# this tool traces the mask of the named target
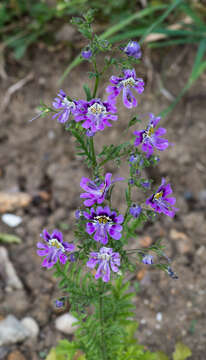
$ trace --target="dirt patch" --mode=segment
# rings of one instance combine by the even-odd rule
[[[56,227],[64,228],[63,232],[68,241],[72,241],[72,225],[74,221],[74,212],[80,203],[80,189],[79,184],[81,177],[88,174],[83,162],[74,154],[74,142],[68,134],[63,131],[62,127],[49,117],[28,122],[34,115],[41,99],[49,105],[59,89],[58,80],[68,62],[66,51],[55,54],[45,49],[33,48],[27,58],[19,64],[8,58],[7,65],[8,79],[1,82],[0,89],[0,98],[3,98],[8,87],[27,75],[32,70],[35,78],[12,96],[7,110],[1,114],[0,155],[0,179],[1,191],[6,192],[25,191],[33,197],[33,201],[25,209],[16,209],[15,214],[22,217],[22,223],[13,231],[0,221],[0,232],[14,233],[22,238],[22,244],[7,246],[10,258],[24,286],[24,290],[18,290],[12,296],[1,288],[0,303],[1,315],[13,314],[20,318],[27,315],[36,319],[40,327],[39,341],[27,341],[17,347],[28,359],[39,359],[39,352],[46,352],[64,336],[55,330],[54,323],[57,313],[53,306],[53,300],[57,295],[57,288],[51,272],[40,268],[41,259],[36,255],[36,243],[42,228],[46,227],[51,230]],[[182,341],[191,348],[194,360],[203,360],[206,340],[205,321],[205,306],[206,242],[205,238],[206,178],[205,168],[206,164],[205,147],[206,140],[205,105],[205,75],[203,75],[171,114],[162,121],[168,132],[168,140],[175,144],[168,150],[162,153],[158,169],[152,172],[158,185],[162,175],[171,180],[177,199],[177,204],[180,210],[174,220],[162,215],[155,224],[146,225],[134,242],[138,244],[142,236],[150,236],[153,240],[163,236],[167,249],[167,255],[173,259],[173,266],[180,277],[178,281],[174,281],[158,271],[147,270],[141,280],[140,291],[136,297],[137,319],[140,324],[138,335],[139,340],[153,350],[161,349],[171,355],[176,341]],[[190,48],[170,50],[167,54],[157,52],[147,56],[150,62],[145,62],[137,73],[148,81],[146,91],[140,98],[139,108],[129,113],[133,114],[151,111],[156,114],[169,105],[168,99],[161,93],[158,83],[160,75],[164,81],[166,89],[175,97],[188,77],[195,54],[195,49]],[[61,86],[72,97],[80,98],[84,96],[80,86],[87,81],[88,64],[82,64],[79,68],[74,70]],[[123,108],[119,99],[120,118],[112,128],[97,136],[97,148],[106,143],[118,143],[129,112]],[[128,168],[126,164],[120,169],[110,166],[108,169],[123,176],[127,174]],[[115,199],[116,204],[123,203],[120,190]],[[108,79],[101,85],[100,96],[104,94]],[[38,194],[42,191],[49,195],[46,201]],[[179,59],[179,54],[184,51],[183,57]],[[16,350],[13,345],[8,351]],[[69,228],[65,229],[65,223],[69,224]]]

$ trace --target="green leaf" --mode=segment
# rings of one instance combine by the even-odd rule
[[[102,34],[101,34],[99,38],[102,39],[107,39],[114,34],[125,28],[131,23],[135,20],[139,19],[151,14],[156,11],[158,11],[162,9],[167,8],[167,5],[159,5],[155,6],[152,6],[142,10],[128,17],[127,18],[111,27]],[[59,81],[60,85],[66,77],[73,68],[80,64],[83,60],[81,56],[81,54],[79,54],[69,65],[64,72]]]
[[[191,356],[192,355],[191,351],[187,346],[182,343],[181,344],[180,342],[176,344],[175,352],[173,354],[173,360],[184,360]]]
[[[159,351],[155,354],[157,354],[157,360],[169,360],[168,356],[164,353],[160,351]]]
[[[52,348],[47,356],[45,360],[65,360],[65,356],[63,355],[57,355],[55,348]]]
[[[22,241],[18,236],[4,233],[0,233],[0,242],[7,243],[13,243],[20,244]]]
[[[87,101],[90,101],[92,99],[92,95],[90,89],[87,84],[84,84],[83,87],[84,90],[86,95]]]
[[[149,34],[161,23],[162,23],[167,16],[179,5],[184,1],[182,0],[181,0],[172,1],[172,2],[170,6],[169,5],[166,11],[159,17],[158,16],[158,20],[152,23],[153,24],[149,27],[140,40],[140,43],[142,43],[147,36]]]

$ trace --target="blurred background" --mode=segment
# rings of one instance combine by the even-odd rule
[[[105,39],[118,46],[122,40],[126,44],[130,39],[140,41],[143,52],[141,64],[136,67],[137,76],[145,79],[147,89],[139,99],[139,107],[129,113],[118,100],[120,118],[116,124],[95,137],[97,150],[106,143],[118,144],[126,122],[132,115],[150,112],[156,114],[163,113],[162,125],[167,128],[167,137],[174,145],[161,154],[158,168],[147,170],[146,176],[155,180],[155,186],[159,185],[162,175],[172,183],[179,210],[174,220],[162,215],[155,224],[147,224],[137,234],[131,245],[149,246],[160,237],[166,246],[165,253],[172,258],[172,266],[179,278],[176,282],[157,270],[139,265],[131,280],[136,296],[137,320],[139,324],[138,339],[151,350],[162,350],[171,355],[176,341],[182,341],[191,348],[194,360],[204,360],[206,337],[205,319],[206,231],[206,145],[205,101],[206,97],[206,1],[124,0],[101,1],[97,0],[1,0],[0,7],[0,107],[1,111],[0,154],[0,320],[6,319],[10,315],[14,315],[12,327],[18,329],[9,341],[4,341],[0,322],[0,359],[17,360],[32,360],[45,359],[50,348],[56,345],[59,339],[73,336],[63,334],[56,328],[55,321],[63,313],[69,311],[69,300],[66,309],[57,310],[53,302],[58,296],[57,283],[51,272],[40,269],[41,260],[36,254],[36,243],[43,228],[51,229],[58,227],[69,242],[73,239],[72,231],[75,221],[74,213],[80,204],[80,178],[89,174],[83,163],[75,154],[75,145],[73,140],[57,122],[48,117],[29,122],[37,114],[40,100],[49,105],[61,87],[70,97],[83,98],[82,84],[91,82],[88,78],[91,64],[84,62],[75,67],[75,59],[86,44],[81,35],[70,22],[72,16],[79,16],[90,8],[96,9],[94,30]],[[128,163],[118,168],[114,163],[105,169],[122,176],[128,176]],[[109,83],[110,71],[101,84],[99,96],[105,97],[105,88]],[[19,326],[27,323],[30,333],[19,338]],[[116,189],[116,204],[123,210],[122,193]],[[100,55],[99,66],[103,63]]]

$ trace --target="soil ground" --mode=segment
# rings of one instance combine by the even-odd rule
[[[6,293],[2,284],[0,291],[0,315],[4,317],[11,313],[20,318],[31,315],[40,325],[40,333],[37,341],[27,341],[20,345],[9,347],[10,352],[18,348],[27,360],[36,360],[65,336],[55,330],[54,320],[62,312],[57,312],[52,304],[57,295],[57,285],[50,271],[44,271],[40,266],[42,260],[36,254],[36,243],[43,228],[51,230],[56,227],[61,228],[67,241],[72,241],[72,228],[74,221],[74,212],[81,203],[79,196],[81,190],[79,184],[81,177],[89,174],[81,159],[76,156],[74,142],[58,123],[49,117],[28,122],[35,114],[40,101],[50,104],[59,89],[58,81],[69,60],[68,50],[64,49],[53,52],[41,46],[31,49],[23,60],[17,63],[9,55],[6,64],[8,78],[0,83],[0,98],[3,100],[9,86],[33,72],[34,78],[12,96],[7,108],[1,113],[0,156],[0,184],[2,192],[14,192],[23,191],[33,196],[33,201],[24,209],[17,209],[14,213],[22,217],[22,224],[12,230],[0,220],[0,232],[14,233],[22,238],[22,244],[6,245],[11,260],[24,286],[24,291],[19,290],[12,293]],[[206,204],[206,135],[205,108],[206,76],[204,73],[168,117],[162,120],[162,125],[166,127],[169,141],[175,144],[162,153],[158,168],[147,174],[155,179],[155,185],[160,183],[162,175],[171,182],[177,199],[179,211],[174,220],[162,215],[155,224],[147,224],[138,234],[132,245],[163,238],[167,255],[172,258],[172,266],[180,279],[172,280],[165,273],[140,265],[133,277],[134,281],[140,280],[140,290],[136,296],[136,318],[139,323],[138,340],[152,350],[162,350],[171,356],[176,342],[181,341],[191,348],[193,360],[205,360],[206,331],[205,324],[205,314],[206,293],[205,286],[206,264],[205,214]],[[129,114],[152,112],[157,114],[171,103],[160,86],[160,77],[171,96],[176,96],[182,88],[188,78],[195,55],[195,48],[190,47],[171,48],[160,52],[145,53],[143,64],[136,68],[138,75],[143,77],[147,84],[144,94],[139,97],[139,107]],[[61,86],[71,97],[83,98],[81,87],[87,81],[88,63],[83,63],[70,74]],[[100,149],[104,142],[117,144],[128,119],[128,111],[122,105],[119,98],[120,119],[109,129],[97,136],[96,147]],[[117,175],[128,176],[128,165],[123,165],[119,170],[112,166],[107,168]],[[99,96],[105,96],[104,90],[108,83],[110,73],[101,86]],[[122,207],[122,194],[120,190],[116,195],[115,202]],[[156,317],[159,312],[163,316],[160,322]]]

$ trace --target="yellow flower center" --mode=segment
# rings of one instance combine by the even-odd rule
[[[134,86],[135,84],[135,80],[131,77],[127,79],[122,81],[123,86],[125,87],[130,86]]]
[[[58,250],[61,249],[63,253],[65,251],[63,246],[58,240],[54,238],[55,239],[50,239],[49,242],[50,247],[54,247]]]
[[[96,220],[101,224],[105,224],[104,225],[107,223],[111,221],[111,219],[105,215],[101,215],[103,216],[96,216],[95,219]]]
[[[88,112],[92,113],[92,114],[96,115],[104,113],[106,113],[106,108],[104,106],[97,103],[94,103],[93,105],[88,108]]]
[[[162,190],[161,192],[159,192],[154,195],[154,199],[157,200],[161,198],[163,194]]]
[[[147,133],[148,133],[148,136],[151,136],[154,132],[155,131],[153,127],[150,127],[150,128]]]

